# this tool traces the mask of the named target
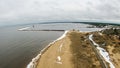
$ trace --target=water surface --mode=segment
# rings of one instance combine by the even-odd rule
[[[85,28],[89,25],[85,24],[73,23],[55,23],[53,24],[38,24],[34,25],[34,29],[33,26],[33,25],[17,26],[11,27],[7,27],[0,29],[0,68],[25,68],[27,65],[32,59],[33,58],[38,54],[39,54],[40,51],[51,42],[59,37],[63,34],[63,32],[47,31],[18,31],[18,29],[26,27],[30,27],[29,29],[35,30],[38,29],[55,29],[70,30],[74,29],[82,31],[95,31],[100,29],[102,28]]]
[[[21,26],[19,27],[10,27],[2,29],[0,29],[0,68],[25,68],[27,64],[31,61],[31,59],[37,55],[40,51],[42,49],[52,41],[56,39],[60,36],[61,36],[63,32],[42,32],[44,31],[37,32],[33,31],[35,32],[31,31],[30,32],[28,31],[18,31],[19,28],[25,27],[26,26]]]

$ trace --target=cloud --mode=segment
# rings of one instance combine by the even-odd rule
[[[114,20],[119,21],[120,19],[120,1],[118,0],[57,0],[59,1],[55,0],[0,0],[0,23],[7,22],[16,22],[17,24],[18,20],[20,22],[32,22],[49,21],[67,21],[65,20],[72,21],[89,20]]]

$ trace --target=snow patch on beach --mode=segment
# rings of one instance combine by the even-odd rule
[[[65,31],[63,35],[56,40],[51,43],[42,50],[41,50],[40,54],[39,54],[34,58],[32,60],[27,66],[26,68],[36,68],[37,63],[41,56],[48,47],[49,47],[57,41],[63,39],[66,35],[68,31]],[[61,57],[59,56],[57,57],[58,61],[58,62],[56,63],[61,64],[63,63],[59,61],[61,61]]]
[[[31,27],[25,27],[23,28],[17,29],[21,31],[24,30],[29,29]]]
[[[99,32],[99,35],[103,35],[103,34]]]
[[[61,57],[59,56],[57,57],[58,61],[61,61]]]
[[[99,45],[93,41],[92,36],[93,38],[93,35],[89,35],[89,39],[92,41],[93,45],[97,46],[98,48]]]
[[[56,41],[60,40],[64,38],[68,32],[69,31],[65,31],[63,35],[56,40]]]
[[[61,64],[62,64],[61,60],[61,56],[57,56],[57,60],[56,63]],[[63,44],[62,42],[58,49],[58,52],[61,53],[61,50],[63,46]]]
[[[59,55],[57,58],[57,62],[55,63],[62,64],[61,59],[61,57]]]
[[[63,45],[63,43],[62,43],[59,48],[59,52],[61,52]]]
[[[93,33],[92,35],[89,35],[89,40],[93,42],[92,43],[96,46],[97,46],[97,48],[102,56],[105,60],[107,62],[110,64],[110,68],[115,68],[115,67],[111,61],[111,60],[108,53],[105,49],[100,47],[97,43],[94,42],[92,38],[93,37]]]
[[[32,60],[27,66],[27,68],[36,68],[37,62],[41,55],[41,53],[39,54],[34,58]]]
[[[80,27],[79,32],[84,32],[85,33],[90,32],[101,31],[107,28],[81,28]]]

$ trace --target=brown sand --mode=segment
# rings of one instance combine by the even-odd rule
[[[101,68],[100,65],[100,63],[97,58],[88,40],[87,39],[87,34],[85,33],[81,33],[74,31],[70,31],[65,38],[61,39],[62,40],[57,41],[48,48],[49,49],[45,51],[47,52],[44,52],[38,62],[38,64],[36,68]],[[85,37],[86,39],[83,38]]]
[[[120,64],[119,66],[120,60],[120,54],[118,53],[114,53],[112,52],[114,48],[115,47],[110,46],[106,47],[108,48],[107,51],[108,49],[111,59],[112,63],[114,64],[116,68],[120,68]]]
[[[79,32],[75,31],[71,31],[73,32],[69,33],[69,35],[68,35],[72,43],[71,42],[70,48],[71,46],[71,51],[74,56],[72,57],[72,61],[74,65],[74,68],[101,68],[101,66],[99,65],[101,65],[98,59],[98,58],[95,53],[92,46],[94,45],[91,45],[89,39],[88,40],[89,33]]]
[[[101,45],[105,43],[105,45],[104,46],[100,46],[106,49],[109,54],[109,55],[111,59],[111,61],[115,67],[116,68],[120,68],[120,40],[118,36],[116,35],[108,35],[106,34],[100,35],[98,33],[94,34],[95,36],[94,35],[94,40],[99,44]]]
[[[51,44],[51,48],[50,46],[49,48],[41,57],[38,63],[37,68],[73,68],[73,64],[71,62],[71,57],[72,55],[70,51],[70,43],[71,43],[68,37],[65,37],[65,38],[56,42],[52,45]],[[61,60],[58,59],[58,56],[62,57],[61,58]]]

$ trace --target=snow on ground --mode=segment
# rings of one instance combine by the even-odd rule
[[[57,59],[56,63],[61,64],[62,64],[61,60],[61,56],[58,56]],[[62,42],[58,49],[59,54],[60,53],[63,46],[63,44]]]
[[[102,56],[105,60],[107,62],[110,64],[110,68],[115,68],[115,67],[112,63],[108,53],[105,49],[100,47],[97,43],[94,42],[92,38],[93,36],[93,34],[89,35],[89,40],[93,42],[92,43],[96,46],[97,46],[97,48]]]
[[[57,57],[58,61],[61,61],[61,57],[59,56]]]
[[[62,64],[61,60],[61,56],[57,56],[57,60],[56,63],[61,64]],[[58,49],[60,53],[61,51],[61,49],[63,45],[63,43],[62,43],[59,48],[60,49]]]
[[[59,52],[61,52],[63,45],[63,43],[62,43],[59,48]]]
[[[99,32],[99,35],[101,35],[103,34]]]
[[[24,28],[23,28],[17,29],[21,31],[24,30],[29,29],[31,27],[26,27]]]
[[[32,60],[27,66],[26,68],[36,68],[37,62],[41,55],[41,53],[39,54],[34,58]]]
[[[63,35],[56,40],[56,41],[59,40],[60,40],[65,37],[68,31],[65,31]]]
[[[98,48],[99,46],[99,45],[93,41],[92,36],[93,38],[93,35],[89,35],[89,39],[92,41],[93,45],[97,46]]]
[[[62,64],[61,59],[61,57],[59,56],[57,56],[57,62],[55,63]]]
[[[41,56],[44,51],[53,44],[57,41],[63,39],[66,35],[68,31],[65,31],[63,35],[56,40],[51,43],[42,50],[41,50],[40,54],[39,54],[34,58],[32,60],[27,66],[26,68],[36,68],[37,62],[38,60]],[[59,56],[57,58],[58,62],[56,63],[61,64],[62,64],[61,59],[61,57]],[[21,28],[23,29],[18,29],[20,30],[28,29],[28,27],[24,28],[25,29]],[[61,44],[60,49],[62,46]]]

